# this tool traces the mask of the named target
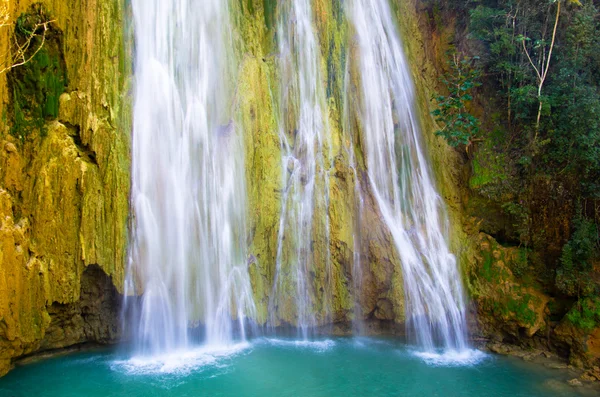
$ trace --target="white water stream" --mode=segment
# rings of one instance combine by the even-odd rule
[[[189,348],[192,343],[189,328],[200,326],[205,343],[212,346],[229,344],[245,337],[246,317],[254,314],[254,305],[246,263],[246,199],[243,140],[232,119],[231,108],[235,61],[232,55],[231,30],[227,0],[132,0],[135,29],[135,90],[131,201],[134,213],[131,254],[125,293],[143,292],[139,301],[130,298],[126,300],[127,311],[134,316],[132,333],[139,355],[156,355]]]
[[[371,187],[385,222],[391,232],[402,262],[406,303],[408,331],[420,348],[430,351],[438,347],[455,350],[467,349],[465,309],[461,279],[455,257],[449,250],[447,241],[448,221],[443,202],[436,190],[433,177],[424,153],[415,108],[415,93],[410,72],[387,0],[352,0],[349,11],[359,45],[359,64],[362,100],[361,117],[363,130],[362,143],[366,158]]]
[[[331,269],[329,249],[329,223],[327,218],[315,219],[318,207],[321,214],[327,214],[329,195],[329,178],[327,172],[329,161],[326,151],[329,146],[323,83],[321,76],[319,47],[313,24],[313,13],[310,0],[288,0],[282,3],[278,36],[282,71],[281,94],[282,112],[280,126],[280,137],[283,155],[282,159],[283,177],[282,213],[279,227],[275,278],[269,304],[270,321],[274,324],[279,310],[295,310],[297,325],[304,340],[308,337],[309,331],[327,316],[331,303]],[[321,285],[323,294],[318,294],[311,275],[317,266],[324,266],[326,273]],[[315,230],[324,230],[324,236],[315,235]],[[316,253],[322,253],[322,257],[315,257]],[[325,263],[315,264],[316,259]],[[322,307],[317,307],[317,299]]]

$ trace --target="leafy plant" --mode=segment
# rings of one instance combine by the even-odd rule
[[[573,296],[588,296],[594,293],[594,285],[590,280],[589,274],[593,269],[591,258],[597,255],[598,245],[598,230],[595,224],[584,217],[580,207],[573,221],[574,231],[569,241],[564,245],[559,265],[556,276],[556,285],[563,293]]]
[[[449,95],[440,95],[435,98],[438,108],[432,112],[437,122],[444,126],[441,130],[436,131],[436,135],[444,137],[451,146],[467,145],[479,134],[481,124],[478,118],[471,114],[468,109],[468,104],[473,100],[472,90],[480,85],[481,72],[477,65],[478,57],[462,57],[456,53],[449,53],[448,65],[450,70],[442,76],[441,81]]]

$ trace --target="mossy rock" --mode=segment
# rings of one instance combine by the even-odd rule
[[[50,20],[44,8],[39,5],[35,5],[17,19],[15,30],[15,38],[22,46],[30,40],[28,48],[24,55],[27,62],[23,65],[13,68],[8,76],[9,86],[12,93],[12,101],[13,125],[11,129],[12,135],[23,140],[30,134],[36,132],[45,137],[47,131],[44,126],[47,121],[57,119],[59,112],[59,98],[65,90],[68,83],[65,62],[62,51],[61,32],[50,24],[47,30],[38,24]]]

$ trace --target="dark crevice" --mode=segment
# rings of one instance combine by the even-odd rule
[[[69,135],[73,140],[78,149],[79,156],[88,162],[97,166],[98,165],[96,152],[92,149],[90,145],[82,142],[81,135],[81,129],[79,125],[71,125],[73,124],[62,122],[67,127],[69,131]]]

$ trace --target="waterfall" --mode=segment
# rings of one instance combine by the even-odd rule
[[[225,345],[246,337],[248,323],[256,314],[248,270],[246,203],[243,133],[233,121],[236,66],[228,1],[216,0],[132,0],[136,39],[132,183],[131,201],[133,212],[130,257],[125,285],[127,322],[139,354],[152,355],[187,348],[200,340],[211,345]],[[364,207],[362,193],[371,190],[384,221],[390,231],[402,263],[408,331],[427,352],[439,347],[459,350],[466,349],[465,305],[458,267],[447,243],[448,219],[425,155],[414,108],[415,94],[409,70],[387,0],[349,0],[348,15],[356,33],[360,137],[350,134],[350,124],[343,127],[350,148],[361,146],[369,180],[359,178],[359,161],[352,149],[346,154],[354,176],[357,218],[353,230],[354,255],[351,266],[354,300],[355,331],[361,328],[360,294],[364,269],[361,259],[361,218]],[[296,325],[302,338],[307,339],[315,327],[332,322],[333,282],[329,224],[330,176],[333,155],[320,46],[310,0],[287,0],[279,3],[277,35],[280,80],[279,133],[282,155],[282,191],[273,282],[269,296],[267,325]],[[353,106],[346,95],[343,106],[346,116]],[[350,64],[346,64],[346,86],[350,86]]]
[[[461,279],[456,260],[449,250],[447,239],[448,220],[442,200],[436,191],[433,178],[424,153],[415,108],[415,93],[409,69],[387,0],[352,0],[349,11],[358,41],[361,100],[362,144],[365,154],[370,184],[383,218],[392,235],[401,259],[404,282],[408,331],[423,350],[431,351],[438,347],[460,350],[467,348],[465,310]]]
[[[314,32],[311,2],[307,0],[287,0],[282,5],[278,34],[281,63],[281,96],[282,110],[280,126],[283,178],[282,211],[279,227],[275,278],[269,304],[270,324],[277,324],[277,315],[286,318],[286,313],[295,312],[297,325],[303,338],[307,338],[310,330],[327,319],[331,305],[331,267],[329,249],[329,223],[327,218],[315,219],[317,213],[327,214],[329,195],[329,180],[327,172],[329,161],[326,151],[329,146],[323,87],[320,69],[320,58],[318,42]],[[320,297],[313,276],[317,263],[325,268],[325,277],[319,280],[324,291]]]
[[[131,202],[134,214],[130,258],[125,288],[126,295],[141,294],[140,299],[126,298],[125,306],[131,317],[131,331],[138,354],[153,355],[186,348],[193,342],[189,328],[201,326],[204,343],[215,345],[245,338],[246,317],[254,315],[254,306],[247,268],[246,223],[246,199],[243,140],[239,130],[232,120],[232,98],[235,60],[232,55],[231,28],[227,0],[132,0],[135,29],[135,76]]]

